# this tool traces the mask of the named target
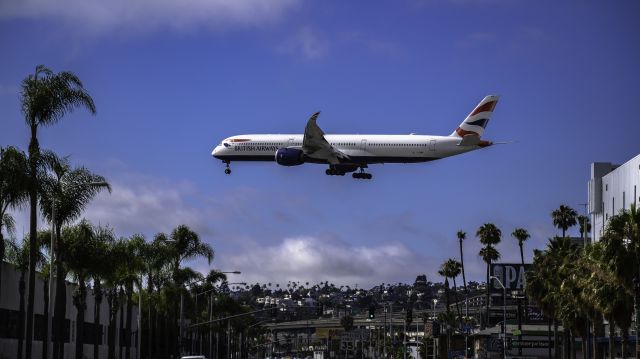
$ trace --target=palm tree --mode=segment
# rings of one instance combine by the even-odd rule
[[[590,219],[588,216],[580,215],[578,216],[577,217],[577,221],[579,225],[580,234],[582,239],[584,240],[589,237],[588,236],[591,230],[591,226]]]
[[[94,335],[93,358],[99,358],[99,345],[102,334],[102,327],[100,323],[101,313],[101,306],[104,294],[103,287],[104,278],[112,268],[109,268],[108,248],[115,242],[115,236],[112,229],[105,227],[99,226],[95,229],[95,239],[98,245],[101,250],[95,252],[94,264],[91,271],[91,278],[93,282],[92,292],[94,296]]]
[[[118,293],[118,287],[122,284],[121,277],[121,272],[126,271],[127,261],[127,251],[126,244],[123,239],[119,239],[112,242],[106,242],[105,255],[107,272],[102,273],[106,289],[106,294],[109,311],[108,315],[109,321],[107,337],[108,353],[108,359],[115,359],[116,355],[115,353],[116,327],[117,316],[120,300]]]
[[[199,257],[203,257],[207,259],[209,264],[213,260],[214,252],[210,245],[202,242],[198,234],[185,225],[180,225],[171,232],[170,241],[166,240],[172,250],[172,270],[175,274],[180,268],[181,263],[185,260]]]
[[[14,147],[10,147],[4,148],[0,147],[0,300],[2,297],[2,268],[1,264],[4,260],[5,256],[5,241],[3,231],[4,229],[10,237],[14,235],[15,226],[14,221],[8,210],[20,207],[27,200],[27,191],[26,184],[28,180],[28,169],[27,158],[23,152]]]
[[[554,210],[551,214],[554,226],[562,230],[562,237],[565,237],[567,229],[577,224],[576,220],[577,216],[577,212],[572,208],[564,204],[561,204],[558,209]]]
[[[173,283],[177,291],[184,291],[184,286],[188,280],[181,271],[181,264],[184,260],[202,257],[206,258],[210,264],[213,259],[215,253],[209,244],[202,242],[198,234],[193,231],[186,225],[180,225],[173,230],[168,238],[164,235],[158,235],[157,237],[160,242],[168,246],[169,255],[167,259],[170,261],[170,271],[172,274]],[[173,310],[174,314],[178,312],[178,303],[174,301]],[[177,324],[176,329],[180,327],[181,323],[177,323],[179,319],[174,315]],[[179,351],[179,342],[175,349]],[[180,340],[183,338],[177,338]]]
[[[489,279],[491,263],[500,258],[500,253],[494,248],[501,240],[502,232],[498,227],[491,223],[486,223],[477,229],[476,235],[484,246],[480,251],[479,254],[483,259],[487,265],[486,274],[486,319],[483,325],[487,324],[489,319],[490,283]]]
[[[456,302],[457,314],[461,323],[462,318],[457,291],[456,277],[460,275],[461,271],[461,266],[460,262],[450,258],[443,264],[444,272],[448,277],[452,279],[455,298]]]
[[[527,230],[522,228],[516,228],[511,234],[511,236],[515,238],[518,242],[519,248],[520,250],[521,262],[524,267],[523,245],[523,244],[526,240],[530,238],[530,236]]]
[[[493,246],[488,245],[480,249],[479,254],[480,256],[487,265],[486,268],[486,300],[485,304],[486,316],[485,320],[484,325],[488,324],[489,316],[489,296],[490,282],[489,280],[491,263],[499,259],[501,255]]]
[[[141,257],[145,254],[146,248],[146,243],[144,237],[141,235],[134,235],[126,241],[127,257],[127,264],[126,269],[122,274],[126,298],[126,308],[125,341],[126,353],[125,358],[130,359],[130,352],[132,333],[131,327],[132,323],[132,313],[134,288],[134,284],[140,289],[140,274],[144,272],[144,263]],[[141,296],[141,291],[137,294]]]
[[[66,256],[66,261],[77,282],[78,286],[73,294],[73,303],[77,310],[76,321],[76,336],[75,359],[83,359],[84,331],[84,327],[86,307],[87,285],[87,281],[91,277],[97,261],[106,248],[96,238],[95,232],[93,227],[87,220],[82,220],[78,225],[65,229],[65,237],[68,238],[68,244]]]
[[[27,312],[27,327],[26,331],[27,341],[25,354],[27,358],[31,358],[31,339],[33,335],[33,315],[35,275],[35,266],[37,234],[38,177],[37,170],[40,159],[40,148],[37,135],[38,127],[52,125],[58,122],[67,114],[78,107],[85,107],[92,113],[96,112],[93,100],[84,88],[79,78],[71,72],[54,73],[43,65],[37,65],[34,74],[28,76],[22,81],[21,104],[26,123],[30,130],[31,136],[29,146],[29,170],[31,178],[29,183],[30,221],[30,244],[29,281]]]
[[[51,170],[52,174],[48,176],[41,176],[40,180],[41,186],[40,199],[42,214],[52,224],[53,206],[55,202],[55,221],[52,225],[56,234],[55,253],[55,260],[56,288],[65,288],[66,271],[64,266],[66,245],[62,233],[62,226],[71,223],[79,217],[92,199],[102,190],[107,189],[110,193],[111,189],[103,176],[95,174],[83,167],[72,168],[67,157],[61,159],[48,151],[42,155],[43,160]],[[54,313],[54,318],[64,318],[66,314],[66,291],[56,291]],[[54,345],[54,358],[64,358],[64,353],[63,337],[59,335]],[[64,332],[64,321],[58,319],[55,323],[58,332]],[[44,341],[48,343],[48,338]]]
[[[466,232],[462,231],[458,231],[457,233],[457,237],[459,242],[460,256],[461,272],[462,272],[463,282],[465,294],[465,316],[468,316],[468,292],[467,287],[464,267],[463,246],[463,242],[466,238]]]

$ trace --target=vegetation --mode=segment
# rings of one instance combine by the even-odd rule
[[[83,359],[88,292],[94,295],[93,322],[99,324],[103,302],[107,302],[108,332],[106,336],[109,359],[130,359],[134,304],[144,307],[140,339],[144,342],[145,356],[157,358],[176,357],[190,348],[185,333],[185,318],[193,325],[188,334],[212,342],[214,336],[224,357],[239,356],[266,346],[268,336],[260,324],[280,320],[298,320],[337,314],[344,331],[352,331],[357,311],[390,303],[394,306],[423,310],[422,321],[437,320],[446,328],[446,347],[450,348],[453,335],[462,333],[464,323],[474,323],[462,315],[456,278],[462,273],[465,304],[472,292],[480,293],[480,284],[466,281],[463,246],[467,232],[457,231],[460,261],[449,259],[442,264],[438,272],[444,283],[430,283],[425,275],[419,275],[413,285],[384,283],[369,290],[336,285],[327,281],[317,283],[290,281],[281,287],[279,283],[229,284],[224,273],[214,270],[204,275],[185,265],[190,260],[204,259],[211,265],[215,250],[187,225],[177,225],[169,234],[159,233],[148,241],[142,234],[119,238],[112,228],[95,225],[82,217],[85,209],[99,192],[112,189],[105,178],[41,148],[38,141],[38,128],[58,123],[66,114],[80,106],[95,114],[95,104],[76,75],[68,72],[55,73],[43,66],[38,66],[33,74],[24,79],[22,86],[22,110],[31,135],[27,154],[14,147],[0,148],[0,259],[13,263],[20,274],[18,293],[19,300],[18,357],[31,357],[32,348],[35,274],[38,269],[44,279],[43,294],[46,317],[50,300],[54,301],[54,318],[66,318],[66,290],[57,290],[55,298],[48,298],[48,272],[54,275],[57,289],[65,287],[67,278],[75,283],[72,300],[76,313],[74,358]],[[553,326],[555,357],[575,357],[573,340],[581,336],[585,344],[590,333],[602,332],[606,323],[609,331],[608,357],[616,356],[615,335],[622,337],[620,351],[626,356],[634,302],[635,284],[640,278],[640,212],[634,205],[609,219],[599,242],[582,247],[567,236],[567,231],[578,223],[582,239],[586,239],[590,230],[589,220],[567,205],[560,205],[551,215],[551,222],[563,235],[549,239],[545,250],[535,250],[531,269],[527,274],[527,297],[540,307]],[[502,230],[492,223],[484,223],[475,234],[482,246],[478,254],[486,264],[484,327],[489,323],[491,265],[502,256],[497,248],[502,238]],[[30,228],[28,237],[15,241],[14,221],[10,212],[29,204]],[[515,228],[510,234],[518,242],[521,264],[525,263],[524,244],[531,236],[525,228]],[[445,305],[445,312],[430,320],[428,312],[435,298]],[[64,335],[58,335],[53,348],[53,358],[64,358]],[[50,227],[47,231],[37,232],[38,207]],[[95,326],[93,352],[96,358],[102,333]],[[401,354],[391,337],[384,349],[396,356]],[[56,333],[65,332],[64,320],[53,322]],[[235,333],[246,340],[231,344]],[[52,336],[48,327],[44,331],[45,342]],[[383,340],[376,342],[377,349],[385,346]],[[0,298],[6,294],[0,281]],[[386,335],[375,329],[375,337]],[[53,259],[46,256],[47,251],[54,253]],[[115,332],[119,321],[122,333]],[[404,333],[396,334],[404,342]],[[117,341],[125,353],[115,347]],[[564,338],[560,340],[560,325]]]

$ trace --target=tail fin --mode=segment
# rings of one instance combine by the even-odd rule
[[[493,111],[498,101],[499,96],[491,95],[485,97],[465,119],[459,126],[450,136],[463,138],[467,135],[472,135],[481,136],[483,133],[491,117]]]

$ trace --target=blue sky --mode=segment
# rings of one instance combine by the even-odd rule
[[[111,2],[62,0],[56,2],[0,0],[0,144],[27,148],[28,134],[20,111],[19,82],[39,64],[77,73],[95,100],[98,112],[94,118],[79,110],[55,126],[40,130],[41,144],[107,177],[115,187],[113,193],[98,196],[85,215],[95,223],[111,225],[120,235],[165,233],[181,222],[193,226],[217,251],[214,268],[242,270],[245,281],[331,280],[345,285],[411,281],[421,272],[436,280],[436,268],[449,257],[458,257],[456,231],[466,230],[469,238],[465,243],[468,277],[479,280],[484,274],[475,231],[484,222],[495,222],[505,234],[499,248],[505,261],[518,260],[515,242],[508,234],[516,227],[528,228],[533,238],[526,244],[527,256],[557,232],[551,225],[550,212],[563,202],[583,211],[591,161],[623,162],[639,153],[637,107],[640,91],[640,26],[637,21],[640,5],[637,1],[579,1],[433,0],[367,1],[237,0],[139,1],[135,7],[125,0]],[[225,176],[222,164],[210,157],[211,149],[224,137],[245,133],[301,133],[310,114],[321,109],[319,124],[327,133],[449,134],[487,93],[502,95],[485,135],[488,139],[517,142],[426,164],[373,166],[374,181],[324,176],[324,166],[280,167],[274,164],[232,164],[233,175]],[[28,228],[24,213],[15,213],[20,227]],[[195,262],[196,268],[205,269],[207,263]]]

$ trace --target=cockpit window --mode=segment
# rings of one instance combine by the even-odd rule
[[[226,142],[224,142],[223,145],[228,148],[229,146],[230,148],[230,144]]]

